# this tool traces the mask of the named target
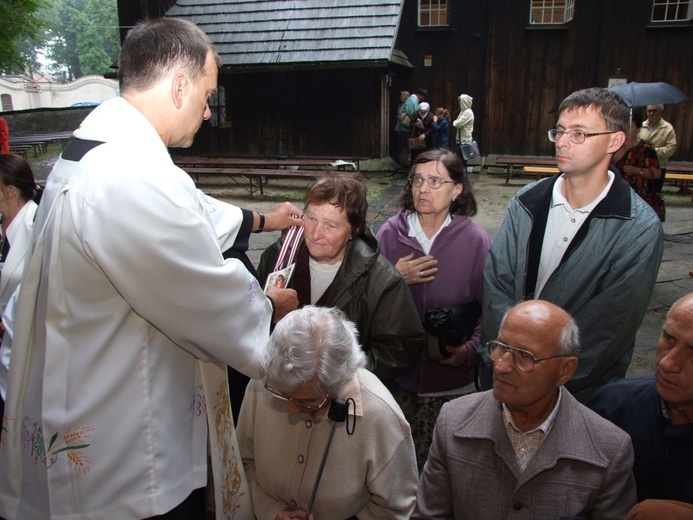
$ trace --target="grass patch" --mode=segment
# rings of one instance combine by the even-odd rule
[[[681,186],[675,185],[665,185],[662,190],[662,194],[664,197],[666,205],[681,207],[687,207],[691,205],[691,201],[692,195],[688,194],[681,194],[677,193]]]
[[[27,151],[27,160],[32,166],[34,162],[38,162],[42,160],[60,155],[62,152],[63,148],[60,144],[56,143],[52,143],[47,145],[45,153],[38,150],[35,158],[33,151]]]

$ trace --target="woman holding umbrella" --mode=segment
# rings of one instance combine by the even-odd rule
[[[661,178],[661,171],[656,151],[651,142],[639,139],[639,134],[643,121],[642,115],[635,110],[631,116],[631,124],[630,135],[623,145],[614,155],[612,159],[612,164],[620,173],[623,179],[642,197],[647,201],[647,195],[656,193],[655,179]]]

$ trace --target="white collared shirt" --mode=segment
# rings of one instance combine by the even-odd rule
[[[598,196],[589,204],[581,208],[573,209],[562,193],[564,178],[563,173],[557,180],[553,188],[551,206],[549,213],[542,245],[541,255],[535,292],[535,297],[538,298],[551,275],[559,265],[569,245],[591,212],[601,200],[605,198],[614,181],[614,174],[609,169],[608,174],[609,181],[606,186]]]
[[[441,226],[431,238],[429,239],[423,230],[416,212],[413,212],[407,216],[407,221],[409,228],[408,236],[414,238],[421,246],[424,253],[428,255],[436,238],[443,229],[450,224],[452,219],[449,213],[447,215],[445,220]]]

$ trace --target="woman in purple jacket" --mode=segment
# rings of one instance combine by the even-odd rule
[[[407,183],[399,202],[400,211],[386,222],[377,233],[381,252],[405,277],[423,324],[427,311],[440,308],[467,309],[475,302],[480,306],[483,299],[482,273],[491,240],[484,229],[468,218],[476,213],[476,202],[462,164],[456,154],[448,150],[432,150],[420,154],[413,163]],[[443,404],[451,399],[474,391],[474,370],[478,362],[477,351],[480,347],[480,317],[474,317],[470,327],[459,326],[458,336],[469,336],[459,344],[446,344],[441,336],[427,335],[428,348],[424,348],[412,369],[396,380],[394,394],[411,426],[420,471],[426,459],[436,418]]]

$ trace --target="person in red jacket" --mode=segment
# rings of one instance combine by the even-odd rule
[[[10,153],[9,128],[7,123],[4,118],[0,117],[0,153]]]

